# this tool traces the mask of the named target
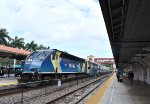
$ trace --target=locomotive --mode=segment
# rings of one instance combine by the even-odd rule
[[[23,70],[21,80],[23,80],[23,82],[26,82],[38,80],[47,80],[57,78],[65,78],[73,76],[88,75],[96,75],[100,73],[100,65],[97,64],[78,57],[70,54],[66,52],[61,51],[56,49],[52,49],[50,50],[42,50],[36,51],[27,56],[27,58],[22,62],[21,67]]]

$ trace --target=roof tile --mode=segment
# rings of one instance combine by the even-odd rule
[[[30,51],[27,51],[15,48],[2,45],[0,45],[0,51],[3,51],[10,52],[23,55],[27,55],[31,53]]]

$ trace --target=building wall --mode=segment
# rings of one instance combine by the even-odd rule
[[[95,57],[92,55],[88,56],[87,55],[87,60],[93,62],[94,62]]]
[[[146,71],[147,69],[147,74],[146,72],[147,76],[145,80],[149,85],[150,83],[150,67],[147,67]]]
[[[133,67],[134,79],[135,80],[139,80],[139,68],[137,67]]]
[[[136,65],[135,67],[135,64],[132,68],[132,69],[134,73],[134,80],[138,80],[148,83],[146,84],[150,84],[150,64],[148,63],[143,63],[145,64],[141,63],[144,65]]]

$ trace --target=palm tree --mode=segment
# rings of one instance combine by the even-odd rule
[[[14,47],[20,49],[24,49],[24,43],[25,45],[24,38],[19,38],[16,36],[15,35],[15,39],[13,39],[11,43],[10,43],[12,47]]]
[[[36,51],[38,46],[34,41],[30,41],[32,42],[26,44],[25,46],[26,50],[32,51]]]
[[[47,49],[50,49],[50,46],[48,46]]]
[[[8,41],[12,40],[11,39],[9,35],[8,37],[8,33],[6,29],[5,28],[1,28],[0,31],[0,44],[7,45],[8,45]]]
[[[43,50],[50,49],[50,47],[48,47],[50,46],[46,47],[41,44],[37,47],[37,50]]]

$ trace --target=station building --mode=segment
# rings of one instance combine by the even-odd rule
[[[106,66],[110,67],[115,68],[115,62],[113,58],[96,58],[96,57],[92,55],[88,55],[90,56],[87,56],[87,60],[91,61],[92,62],[97,63],[97,64]]]

